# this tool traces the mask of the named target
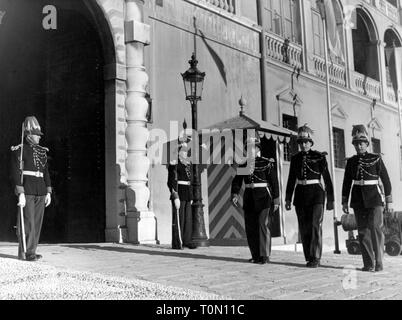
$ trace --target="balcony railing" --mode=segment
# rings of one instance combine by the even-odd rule
[[[289,41],[271,33],[265,33],[267,49],[266,51],[267,57],[272,59],[286,63],[293,67],[302,68],[302,47],[293,43],[290,43]]]
[[[375,3],[378,9],[392,20],[395,22],[400,23],[400,19],[399,15],[398,8],[393,5],[387,1],[385,0],[375,0]]]
[[[380,100],[381,96],[380,82],[375,80],[371,78],[356,72],[351,72],[351,85],[353,90],[357,92],[370,98]]]
[[[228,12],[234,14],[236,13],[236,3],[235,5],[236,0],[203,0],[203,1]]]
[[[329,62],[329,66],[330,82],[345,87],[346,85],[346,71],[345,67],[334,63]],[[326,79],[326,71],[325,60],[321,57],[315,55],[313,56],[315,75],[323,79]]]

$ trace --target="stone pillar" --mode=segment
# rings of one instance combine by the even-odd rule
[[[127,174],[127,179],[126,200],[128,242],[137,244],[142,243],[156,243],[156,222],[154,213],[149,210],[148,205],[150,195],[150,191],[147,185],[148,179],[147,175],[151,163],[147,157],[147,152],[146,145],[149,138],[149,132],[147,128],[147,112],[149,107],[147,99],[145,97],[148,78],[144,65],[144,46],[150,44],[150,26],[143,23],[144,19],[143,12],[144,0],[125,0],[126,5],[125,16],[125,43],[126,47],[127,93],[125,104],[127,126],[125,133],[127,145],[127,157],[125,162]]]

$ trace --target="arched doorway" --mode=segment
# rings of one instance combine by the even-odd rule
[[[3,132],[0,136],[0,165],[2,169],[0,173],[0,218],[3,222],[0,226],[0,240],[15,241],[16,201],[8,176],[10,146],[20,143],[20,130],[23,119],[28,115],[36,115],[45,134],[41,144],[50,148],[49,159],[50,172],[54,189],[52,205],[46,210],[42,232],[41,242],[101,242],[105,240],[105,120],[103,68],[105,64],[104,54],[97,24],[84,1],[0,0],[1,8],[6,13],[0,26],[0,74],[2,78],[0,85],[0,126]],[[45,30],[42,25],[42,21],[45,16],[42,12],[44,5],[53,5],[57,11],[57,30]]]

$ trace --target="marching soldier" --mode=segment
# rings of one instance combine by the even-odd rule
[[[11,148],[12,152],[12,179],[15,186],[15,191],[18,196],[18,205],[23,212],[22,217],[19,214],[17,219],[18,225],[17,230],[19,238],[18,258],[30,261],[35,261],[41,258],[41,255],[35,254],[40,237],[45,207],[50,206],[52,189],[48,168],[47,155],[48,149],[39,145],[39,142],[42,135],[41,128],[37,120],[34,116],[28,116],[23,123],[22,144]]]
[[[332,181],[328,169],[326,157],[326,153],[322,153],[311,149],[314,144],[313,139],[313,131],[306,125],[299,128],[297,142],[301,151],[292,156],[290,164],[290,168],[286,191],[286,210],[291,210],[291,200],[294,191],[294,197],[293,204],[296,208],[296,211],[303,248],[304,255],[307,262],[306,267],[315,268],[319,266],[322,253],[322,227],[325,197],[327,193],[327,210],[333,210],[333,206],[334,198]],[[321,176],[325,184],[325,191],[321,182]]]
[[[183,249],[184,246],[192,249],[196,248],[192,241],[192,206],[191,206],[193,198],[192,181],[192,164],[188,156],[188,141],[179,141],[179,153],[178,160],[173,160],[168,167],[168,180],[167,184],[171,194],[170,199],[172,203],[172,249]]]
[[[244,180],[245,186],[243,206],[245,221],[245,227],[248,244],[252,256],[249,262],[263,264],[268,263],[271,251],[271,237],[269,227],[269,216],[272,204],[274,204],[274,212],[279,208],[279,190],[276,167],[273,159],[268,159],[261,156],[261,148],[260,141],[250,142],[247,147],[255,147],[252,153],[255,158],[248,176],[236,175],[233,180],[231,189],[232,199],[232,203],[236,206],[238,206],[240,191]]]
[[[392,204],[391,185],[387,170],[380,154],[367,153],[367,149],[369,145],[368,134],[364,125],[355,125],[352,130],[353,142],[357,154],[348,159],[345,171],[342,190],[342,203],[343,211],[348,214],[349,210],[348,202],[350,190],[351,190],[351,196],[350,207],[354,209],[363,261],[363,265],[362,271],[370,272],[383,270],[384,240],[384,235],[382,231],[383,219],[383,211],[384,201],[387,212],[392,212]],[[379,185],[379,179],[381,179],[384,189],[385,199]]]

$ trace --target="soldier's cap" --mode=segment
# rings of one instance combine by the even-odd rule
[[[312,143],[313,146],[314,144],[313,138],[314,132],[310,127],[308,127],[306,123],[305,125],[301,126],[298,130],[297,143],[302,143],[308,141]]]
[[[41,133],[41,128],[38,121],[35,116],[27,116],[25,119],[23,124],[24,128],[24,135],[43,135],[42,131]]]
[[[356,144],[360,142],[364,142],[368,144],[369,145],[368,133],[366,128],[365,126],[360,124],[361,125],[353,125],[352,134],[352,144]]]

